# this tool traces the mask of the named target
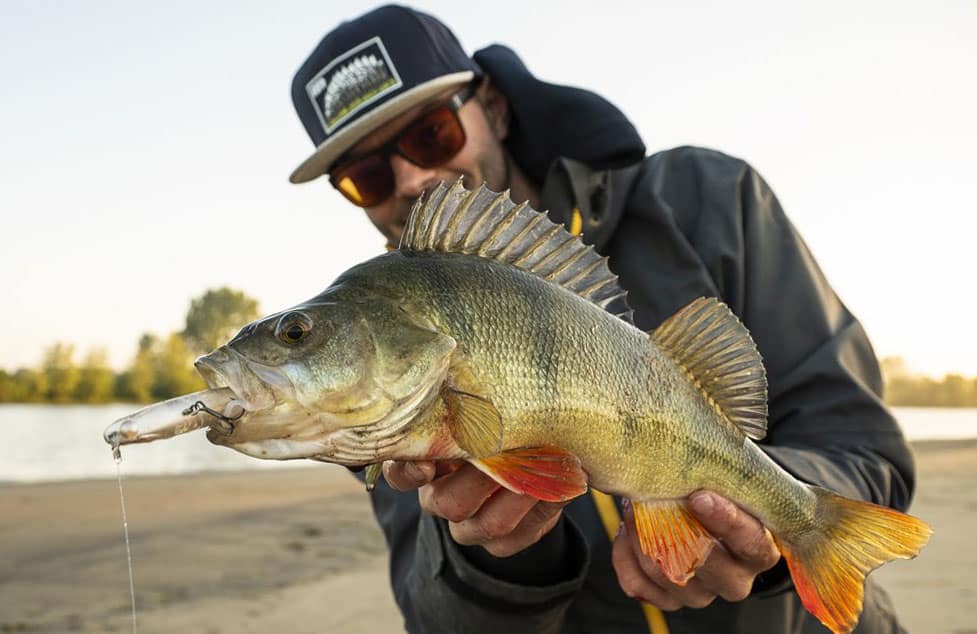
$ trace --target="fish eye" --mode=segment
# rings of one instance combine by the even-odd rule
[[[275,332],[277,337],[283,342],[290,345],[296,344],[303,340],[312,329],[312,321],[305,314],[296,312],[284,315],[277,324]]]

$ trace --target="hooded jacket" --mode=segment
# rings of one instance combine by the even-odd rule
[[[914,484],[913,459],[897,424],[882,402],[879,366],[863,328],[837,297],[767,184],[747,163],[714,151],[684,146],[640,158],[645,149],[633,127],[615,107],[592,93],[536,81],[511,50],[493,45],[474,57],[509,98],[514,122],[506,145],[521,167],[542,185],[543,208],[567,224],[579,213],[583,238],[605,256],[627,291],[637,327],[650,331],[695,297],[712,296],[722,299],[751,331],[768,373],[769,432],[759,446],[797,478],[844,495],[906,510]],[[497,560],[479,547],[461,547],[451,540],[445,522],[419,511],[416,492],[399,493],[382,484],[373,494],[373,508],[390,546],[390,572],[395,596],[409,632],[634,633],[649,631],[640,605],[621,591],[611,564],[611,545],[591,496],[581,496],[567,506],[558,525],[538,543],[513,557]],[[688,608],[665,614],[669,633],[808,634],[827,631],[802,606],[782,562],[757,578],[752,595],[734,604],[718,598],[707,608]],[[888,597],[869,577],[857,634],[901,633]],[[577,123],[562,131],[546,102]]]

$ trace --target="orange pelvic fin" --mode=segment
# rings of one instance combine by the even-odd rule
[[[632,502],[635,524],[642,551],[657,562],[668,579],[679,586],[684,586],[693,577],[695,570],[704,562],[716,541],[688,510],[684,500],[653,500],[642,502]]]
[[[862,501],[851,500],[814,486],[818,501],[817,517],[819,522],[818,530],[793,538],[774,536],[787,563],[797,591],[805,607],[835,634],[848,634],[855,626],[862,609],[865,577],[873,569],[895,558],[914,558],[933,532],[925,522],[889,508]]]
[[[587,476],[582,469],[578,458],[565,450],[557,447],[543,446],[508,451],[476,460],[471,460],[472,464],[511,491],[531,496],[544,501],[562,502],[576,497],[588,491]]]

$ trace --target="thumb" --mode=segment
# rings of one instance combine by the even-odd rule
[[[434,463],[429,461],[386,461],[383,465],[383,474],[388,484],[393,488],[400,491],[407,491],[414,490],[431,482],[436,474],[436,468]]]

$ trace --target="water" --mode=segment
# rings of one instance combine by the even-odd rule
[[[922,407],[903,407],[892,409],[909,440],[940,440],[970,438],[977,437],[977,408],[944,408]]]
[[[0,405],[0,444],[3,448],[4,459],[0,461],[0,481],[44,481],[115,477],[108,445],[102,440],[102,432],[111,422],[138,409],[138,405],[122,404],[90,406]],[[211,445],[201,430],[158,442],[122,447],[129,475],[151,475],[308,466],[308,461],[277,462],[254,459],[226,448]],[[977,437],[977,408],[896,408],[894,412],[911,440],[947,439]]]
[[[0,481],[32,482],[117,477],[109,446],[102,438],[103,430],[112,422],[139,409],[140,405],[129,404],[60,406],[25,404],[0,404],[0,444],[3,448],[3,458],[0,462]],[[126,463],[126,476],[175,474],[211,471],[227,471],[308,466],[308,461],[280,462],[254,459],[224,447],[215,446],[207,441],[203,429],[158,442],[123,446],[121,451]]]

